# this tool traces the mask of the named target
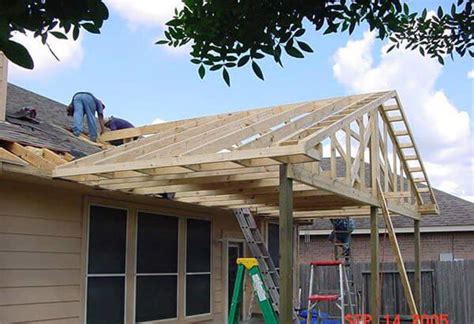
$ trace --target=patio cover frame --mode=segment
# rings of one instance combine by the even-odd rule
[[[438,206],[398,95],[395,90],[270,107],[164,123],[107,133],[101,139],[108,140],[142,138],[57,167],[53,172],[53,176],[109,190],[117,190],[135,194],[157,196],[167,193],[175,193],[175,199],[185,202],[227,209],[249,207],[260,216],[280,218],[280,247],[281,283],[280,320],[285,323],[291,320],[293,292],[293,225],[295,221],[313,219],[317,217],[370,217],[375,227],[379,202],[376,189],[378,181],[387,199],[389,212],[413,218],[418,226],[421,214],[438,214]],[[372,227],[372,242],[378,244],[378,231]],[[372,250],[372,261],[378,257],[378,250]],[[378,285],[373,281],[373,292]]]

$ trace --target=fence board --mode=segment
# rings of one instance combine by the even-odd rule
[[[422,262],[422,306],[420,314],[448,314],[451,323],[469,323],[474,317],[474,260],[449,262],[437,261]],[[404,315],[409,314],[408,305],[405,298],[395,263],[384,263],[381,267],[382,277],[382,292],[381,296],[382,314],[399,314]],[[353,270],[356,290],[362,292],[364,312],[368,312],[369,299],[370,263],[354,263]],[[337,269],[326,267],[315,272],[315,281],[312,293],[321,293],[328,292],[328,289],[337,289],[338,285]],[[300,269],[300,280],[302,291],[302,308],[307,304],[309,277],[309,265],[301,264]],[[408,273],[410,284],[414,284],[414,266],[412,262],[405,263]],[[322,310],[334,314],[338,313],[335,307],[325,305]]]

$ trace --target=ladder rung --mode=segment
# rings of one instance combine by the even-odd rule
[[[424,187],[422,188],[417,188],[417,192],[422,193],[426,193],[430,191],[428,187]]]
[[[404,119],[401,115],[399,116],[394,116],[388,117],[388,121],[391,122],[396,122],[403,121]]]
[[[409,135],[408,131],[404,130],[402,131],[394,131],[394,135],[397,136],[407,136]]]
[[[418,160],[418,159],[417,155],[405,155],[404,158],[406,160]]]
[[[409,148],[413,148],[414,146],[414,144],[412,143],[401,143],[400,142],[399,147],[403,149]]]
[[[425,182],[428,181],[424,178],[414,178],[413,181],[416,183]]]
[[[413,172],[411,173],[418,172],[423,172],[423,169],[420,167],[412,167],[414,168],[409,168],[409,172]]]
[[[400,110],[399,106],[397,105],[386,105],[388,106],[383,106],[384,111],[391,111]]]

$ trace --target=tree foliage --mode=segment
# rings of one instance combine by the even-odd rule
[[[184,0],[185,8],[175,11],[174,18],[167,23],[168,29],[164,32],[165,38],[156,43],[177,47],[192,43],[191,62],[198,65],[199,77],[204,78],[206,71],[221,71],[225,82],[230,85],[229,69],[244,66],[250,64],[256,76],[263,80],[265,76],[257,62],[267,56],[272,56],[275,62],[283,66],[282,59],[285,52],[289,57],[302,58],[313,51],[312,47],[301,39],[307,32],[304,26],[312,25],[314,29],[324,34],[343,33],[352,34],[358,25],[365,24],[382,40],[389,38],[391,45],[389,51],[395,48],[404,47],[411,50],[418,50],[420,54],[437,58],[442,65],[446,56],[464,56],[467,52],[473,58],[473,33],[474,25],[472,0],[458,0],[452,4],[449,12],[444,12],[440,6],[435,15],[429,14],[426,9],[420,13],[412,12],[407,4],[399,0],[216,0]]]
[[[91,33],[99,33],[104,21],[108,18],[108,10],[102,0],[0,0],[0,50],[13,62],[23,67],[31,69],[34,67],[33,60],[25,47],[12,39],[16,33],[23,33],[32,32],[35,37],[39,37],[44,45],[48,46],[48,37],[52,36],[61,39],[66,39],[71,36],[76,41],[82,28]]]

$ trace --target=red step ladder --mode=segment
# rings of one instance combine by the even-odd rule
[[[355,306],[352,302],[351,293],[349,289],[347,274],[345,271],[345,264],[343,260],[328,260],[326,261],[314,261],[310,263],[310,274],[309,293],[307,307],[307,323],[312,323],[312,310],[316,308],[318,311],[318,320],[320,316],[319,304],[323,302],[335,302],[340,311],[340,315],[341,323],[344,323],[345,311],[346,306],[350,306],[350,311],[353,312]],[[316,267],[338,267],[339,281],[338,294],[313,294],[314,274]],[[346,304],[346,295],[348,298],[348,304]]]

